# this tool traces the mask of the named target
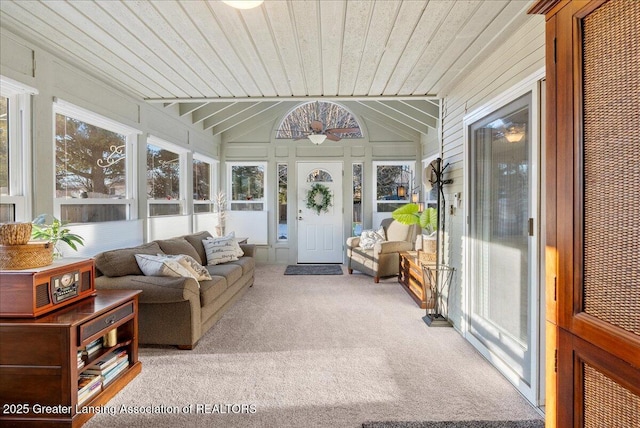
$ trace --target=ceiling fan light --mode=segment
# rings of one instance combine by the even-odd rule
[[[311,134],[306,137],[313,143],[313,144],[318,145],[322,144],[325,140],[327,138],[326,135],[322,134]]]
[[[232,7],[239,9],[251,9],[260,6],[263,2],[265,0],[223,0],[223,4],[224,3]]]

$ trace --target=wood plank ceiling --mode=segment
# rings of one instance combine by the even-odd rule
[[[189,0],[134,1],[130,0],[83,1],[25,1],[1,0],[1,26],[47,48],[136,97],[173,108],[206,130],[233,138],[281,117],[300,103],[322,98],[339,102],[359,116],[384,123],[409,137],[438,127],[440,96],[507,33],[527,19],[525,12],[532,1],[400,0],[268,0],[253,10],[236,10],[219,1]]]

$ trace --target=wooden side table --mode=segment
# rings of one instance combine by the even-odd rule
[[[418,258],[416,251],[399,252],[399,268],[398,281],[403,287],[422,309],[430,309],[434,308],[435,302],[432,294],[430,285],[425,286],[422,266]]]
[[[90,412],[83,413],[81,409],[103,406],[121,389],[141,371],[141,364],[138,360],[138,296],[139,290],[99,290],[94,297],[89,297],[39,318],[0,318],[0,426],[42,427],[79,427],[94,415]],[[105,386],[99,386],[99,392],[79,405],[78,382],[82,374],[94,363],[116,349],[126,351],[129,365]],[[89,356],[84,356],[82,365],[79,356],[83,347],[108,333],[113,333],[114,343],[105,344],[102,348]]]

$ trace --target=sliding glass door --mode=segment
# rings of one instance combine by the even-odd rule
[[[470,155],[469,170],[470,197],[469,238],[469,311],[467,336],[519,389],[533,401],[533,383],[536,376],[537,326],[537,293],[535,283],[537,264],[537,245],[534,220],[537,216],[537,179],[534,169],[538,146],[532,142],[532,94],[530,92],[469,125],[468,131]]]

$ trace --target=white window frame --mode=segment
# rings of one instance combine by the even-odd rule
[[[72,118],[103,129],[126,136],[125,149],[126,156],[125,161],[126,197],[122,199],[100,198],[77,199],[57,198],[54,191],[54,216],[61,218],[61,205],[125,205],[127,213],[126,220],[133,220],[138,218],[137,205],[137,171],[135,167],[137,156],[135,148],[137,137],[141,131],[118,122],[60,99],[54,98],[53,111],[53,143],[55,152],[56,118],[57,114]],[[56,156],[54,155],[52,160],[55,174]]]
[[[9,99],[8,119],[9,182],[8,194],[1,196],[1,204],[14,205],[14,221],[32,221],[28,217],[31,211],[32,201],[31,193],[27,189],[31,189],[31,150],[32,144],[31,121],[31,96],[38,94],[38,90],[4,76],[0,76],[0,96]]]
[[[289,241],[289,235],[290,231],[289,224],[289,212],[288,212],[290,200],[288,192],[289,192],[290,179],[289,174],[290,169],[289,167],[289,163],[285,161],[281,162],[276,162],[276,180],[277,184],[276,197],[276,205],[275,216],[276,222],[275,226],[276,234],[276,241],[284,243]],[[279,229],[280,221],[279,217],[280,213],[279,192],[280,194],[280,177],[279,173],[280,169],[280,165],[287,165],[287,175],[286,179],[287,193],[287,201],[286,205],[287,221],[286,225],[287,227],[287,238],[280,238]]]
[[[263,211],[267,211],[268,189],[267,177],[268,169],[268,163],[263,161],[241,161],[237,162],[226,162],[226,170],[227,196],[228,194],[227,205],[230,211],[231,209],[231,203],[248,203],[255,204],[262,203],[262,210],[250,210],[256,212]],[[234,166],[263,166],[263,199],[259,201],[251,200],[250,201],[244,200],[231,200],[232,192],[232,170]]]
[[[194,152],[192,156],[192,162],[191,167],[193,171],[193,161],[198,161],[206,163],[210,165],[209,174],[210,185],[209,198],[206,200],[193,200],[193,206],[194,204],[193,212],[195,215],[202,214],[210,214],[214,212],[213,199],[215,195],[217,187],[217,180],[216,180],[219,161],[210,157]],[[210,211],[197,213],[196,214],[195,205],[210,205]],[[195,190],[193,188],[193,181],[192,179],[191,188],[193,194]]]
[[[192,183],[187,183],[188,174],[187,169],[193,165],[187,165],[187,156],[188,150],[176,144],[167,141],[152,135],[148,135],[145,147],[145,154],[148,145],[152,145],[179,155],[179,198],[170,200],[162,199],[157,199],[147,198],[147,215],[149,218],[164,217],[166,216],[152,216],[150,213],[150,205],[163,205],[161,204],[171,205],[180,204],[179,215],[185,215],[187,206],[186,201],[187,189],[192,187]],[[145,187],[146,185],[146,177],[147,167],[145,167]]]
[[[372,198],[373,198],[373,210],[374,215],[379,214],[391,214],[386,212],[378,212],[378,203],[401,203],[402,200],[377,200],[378,174],[377,166],[406,166],[409,168],[410,174],[413,179],[414,183],[408,182],[407,194],[408,196],[415,186],[415,170],[416,160],[399,160],[397,161],[372,161],[373,171],[373,184],[372,188],[373,192]],[[409,197],[403,202],[407,203],[411,203],[411,198]]]

